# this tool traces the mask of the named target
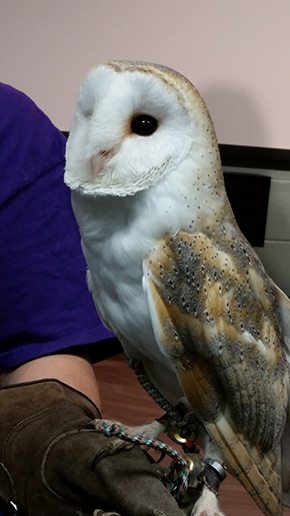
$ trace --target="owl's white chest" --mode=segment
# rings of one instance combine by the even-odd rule
[[[89,269],[88,282],[98,311],[103,321],[120,339],[127,353],[166,368],[169,373],[170,383],[175,376],[175,366],[161,344],[155,339],[147,298],[143,286],[143,267],[144,261],[164,234],[173,234],[182,229],[189,231],[201,230],[207,218],[214,217],[213,202],[209,203],[201,189],[197,188],[192,196],[192,177],[191,186],[184,183],[179,187],[173,174],[170,178],[166,178],[153,188],[138,193],[133,196],[123,197],[100,196],[96,198],[84,197],[73,191],[73,203],[81,233],[83,250]],[[200,216],[200,206],[203,206],[203,220]],[[189,168],[184,163],[185,176]],[[173,388],[180,394],[180,387]]]
[[[96,307],[103,321],[119,338],[127,354],[141,359],[148,376],[155,385],[172,404],[176,404],[183,394],[175,369],[175,365],[160,343],[156,340],[152,325],[147,298],[143,286],[143,262],[153,248],[157,241],[164,233],[165,228],[161,227],[166,223],[168,231],[168,218],[162,216],[163,223],[157,220],[159,216],[157,212],[147,209],[145,202],[145,217],[140,215],[144,212],[141,204],[142,198],[132,217],[132,198],[128,208],[126,199],[115,198],[111,199],[90,200],[74,194],[74,203],[77,207],[78,219],[82,236],[82,244],[84,253],[89,269],[88,283],[93,296]]]
[[[134,353],[150,357],[154,360],[160,360],[160,350],[156,343],[152,327],[146,295],[142,286],[143,268],[143,261],[150,252],[156,242],[156,235],[151,234],[150,221],[141,216],[142,210],[138,208],[132,217],[132,203],[128,203],[126,199],[115,198],[109,199],[101,199],[90,204],[91,218],[86,218],[80,225],[84,253],[89,269],[88,277],[89,287],[93,295],[96,306],[103,320],[120,338],[126,346],[134,348]],[[82,198],[77,198],[78,220],[82,212]],[[85,200],[86,210],[88,209],[88,199]]]

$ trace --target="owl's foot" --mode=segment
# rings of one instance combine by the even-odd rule
[[[92,427],[108,436],[115,437],[115,438],[107,442],[106,448],[103,450],[103,454],[112,455],[120,449],[129,449],[133,447],[136,441],[135,437],[141,438],[145,440],[150,439],[155,440],[159,434],[165,430],[165,426],[157,421],[144,425],[134,427],[125,425],[120,423],[102,419],[95,419],[92,423]],[[128,439],[119,438],[119,434],[128,436]],[[144,442],[144,448],[146,448],[146,442]]]
[[[218,503],[217,496],[206,486],[204,486],[203,490],[201,495],[197,501],[192,511],[191,516],[225,516],[223,512],[220,511]]]
[[[129,449],[134,446],[134,442],[128,442],[124,440],[114,436],[112,432],[111,436],[115,439],[108,440],[105,446],[102,451],[102,455],[111,455],[115,453],[121,449]],[[107,432],[114,427],[118,428],[122,428],[128,434],[131,428],[118,422],[113,421],[104,419],[96,419],[91,422],[92,426],[98,431],[104,433],[108,438],[110,435]]]
[[[103,510],[97,509],[93,512],[93,515],[91,516],[120,516],[119,513],[113,512],[104,512]]]
[[[156,440],[161,433],[166,431],[166,426],[162,423],[156,420],[152,422],[147,424],[134,427],[127,427],[132,435],[139,435],[146,439]]]

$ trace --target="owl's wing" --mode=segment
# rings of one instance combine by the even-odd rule
[[[286,426],[282,438],[282,474],[283,496],[283,503],[289,507],[290,507],[290,406],[288,409],[288,414]],[[286,294],[276,286],[277,293],[283,327],[284,341],[289,354],[290,356],[290,300]],[[290,362],[289,364],[289,370],[290,368]]]
[[[280,440],[286,417],[286,388],[287,376],[279,323],[278,309],[273,286],[261,268],[255,255],[241,243],[235,242],[235,253],[228,242],[221,247],[204,234],[191,234],[180,232],[172,237],[165,237],[147,259],[144,265],[144,284],[148,297],[152,320],[157,340],[165,349],[175,363],[180,380],[187,398],[200,421],[205,427],[221,453],[228,467],[233,471],[264,513],[273,516],[281,514]]]

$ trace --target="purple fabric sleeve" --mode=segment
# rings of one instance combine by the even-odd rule
[[[65,138],[28,97],[13,88],[0,83],[0,272],[0,371],[22,364],[29,360],[74,346],[92,343],[114,337],[100,322],[87,288],[85,276],[86,266],[81,252],[79,233],[71,208],[70,193],[63,183]]]

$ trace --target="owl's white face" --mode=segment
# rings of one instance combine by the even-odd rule
[[[73,124],[67,146],[67,161],[65,179],[70,188],[79,190],[86,195],[104,195],[123,196],[132,195],[147,188],[158,181],[165,175],[176,169],[189,153],[196,135],[201,131],[194,124],[203,124],[191,116],[182,87],[178,86],[176,90],[166,82],[167,72],[151,65],[147,71],[140,67],[133,65],[119,72],[112,62],[92,69],[85,78],[79,93]],[[187,79],[176,76],[177,82]]]

